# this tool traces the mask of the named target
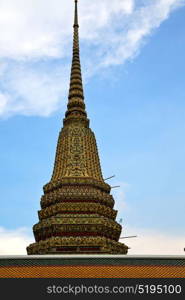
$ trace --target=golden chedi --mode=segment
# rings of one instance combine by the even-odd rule
[[[38,213],[39,217],[39,222],[33,226],[33,230],[36,242],[27,247],[27,253],[30,255],[43,254],[126,254],[129,248],[122,243],[118,242],[120,237],[122,226],[115,221],[117,213],[114,209],[114,199],[110,193],[111,187],[103,180],[96,142],[94,133],[89,127],[89,122],[85,108],[79,50],[78,21],[77,0],[75,0],[74,40],[73,41],[73,53],[69,93],[67,109],[63,123],[63,127],[59,135],[53,174],[50,182],[43,187],[44,194],[41,198],[41,209]]]

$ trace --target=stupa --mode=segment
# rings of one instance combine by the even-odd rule
[[[125,244],[119,242],[122,226],[116,222],[117,211],[113,209],[115,202],[111,193],[111,186],[104,181],[102,174],[95,136],[89,126],[89,120],[85,108],[81,70],[79,44],[78,6],[78,1],[75,0],[74,34],[73,45],[73,51],[70,84],[67,109],[63,123],[63,127],[60,132],[57,147],[53,173],[50,182],[43,187],[44,194],[41,198],[41,209],[38,213],[39,217],[39,222],[33,226],[33,230],[35,238],[35,242],[27,247],[27,251],[28,255],[61,254],[127,254],[128,248]]]

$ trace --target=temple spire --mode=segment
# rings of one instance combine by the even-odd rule
[[[86,114],[84,101],[80,62],[78,28],[79,30],[77,0],[75,0],[74,32],[73,51],[69,98],[63,126],[59,134],[53,173],[50,181],[43,187],[44,193],[41,198],[41,209],[39,212],[39,222],[33,226],[33,230],[35,238],[35,242],[27,247],[27,251],[29,255],[56,254],[126,254],[128,250],[127,246],[119,242],[122,226],[115,221],[117,212],[114,208],[114,200],[110,192],[111,188],[103,179],[95,136],[89,125],[89,121]]]

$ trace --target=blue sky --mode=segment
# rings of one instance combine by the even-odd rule
[[[113,7],[108,7],[109,0],[103,0],[104,15],[98,15],[99,24],[95,26],[94,32],[83,28],[86,18],[95,22],[93,15],[94,9],[89,0],[80,2],[82,72],[84,73],[84,85],[87,110],[91,126],[96,135],[104,178],[116,174],[115,178],[108,182],[112,185],[121,185],[121,189],[113,190],[116,202],[116,208],[119,209],[118,219],[123,218],[123,235],[138,234],[138,239],[126,241],[133,249],[131,254],[183,254],[182,250],[185,246],[184,233],[185,186],[184,181],[185,161],[184,157],[185,149],[184,133],[185,127],[185,78],[184,74],[185,66],[184,48],[185,44],[184,30],[185,26],[185,2],[172,0],[165,1],[157,0],[152,2],[140,1],[113,1]],[[63,10],[59,16],[54,13],[55,19],[60,20],[65,12],[69,12],[68,20],[65,24],[67,32],[60,36],[60,24],[64,33],[64,24],[49,22],[46,15],[40,17],[48,21],[46,33],[51,37],[43,52],[43,45],[31,48],[19,43],[19,29],[12,32],[9,28],[10,24],[7,16],[6,24],[9,35],[15,41],[15,55],[12,50],[6,56],[3,48],[7,49],[10,42],[4,40],[0,51],[2,70],[0,88],[0,99],[4,105],[2,109],[0,104],[0,134],[1,138],[0,157],[0,186],[1,190],[0,213],[0,241],[6,244],[0,250],[2,254],[10,253],[8,247],[12,247],[12,253],[18,253],[13,244],[17,240],[22,245],[21,252],[28,241],[33,241],[32,226],[38,221],[37,212],[40,208],[40,198],[42,194],[42,186],[50,180],[53,165],[58,134],[61,127],[67,98],[66,91],[68,87],[72,35],[71,37],[73,5],[65,1],[60,5]],[[150,21],[150,28],[144,26],[137,37],[137,42],[129,44],[125,37],[134,28],[138,29],[144,19]],[[7,12],[13,11],[13,2],[2,3]],[[18,15],[26,10],[22,1],[18,1]],[[38,26],[42,36],[44,36],[44,22],[39,21]],[[33,0],[33,12],[38,8]],[[106,31],[105,42],[100,38]],[[64,37],[64,43],[58,44],[59,39]],[[114,28],[107,32],[113,22]],[[119,18],[115,19],[115,10]],[[137,16],[137,22],[132,21]],[[89,7],[89,16],[86,12]]]

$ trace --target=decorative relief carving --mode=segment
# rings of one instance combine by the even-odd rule
[[[66,132],[65,130],[60,133],[59,138],[57,149],[53,175],[51,180],[56,180],[62,177],[91,177],[103,181],[98,154],[96,142],[94,136],[92,132],[89,128],[83,128],[79,127],[69,128]]]
[[[76,203],[69,203],[65,202],[67,203],[59,203],[48,207],[39,211],[39,220],[44,219],[61,213],[65,213],[66,218],[68,212],[69,213],[71,212],[73,213],[73,217],[76,217],[75,213],[82,213],[80,214],[87,212],[90,214],[85,216],[91,217],[90,213],[95,213],[95,217],[97,212],[99,215],[100,216],[104,216],[114,220],[116,216],[117,212],[117,211],[105,206],[98,203],[91,203],[87,202],[87,203],[82,202]],[[64,215],[60,215],[63,216],[64,216]]]
[[[42,196],[41,201],[41,206],[42,208],[46,208],[46,207],[56,203],[73,202],[79,202],[83,201],[85,205],[86,202],[93,203],[93,202],[101,204],[106,206],[112,208],[114,204],[114,201],[113,196],[99,189],[92,186],[86,186],[86,185],[85,181],[82,187],[80,184],[76,182],[75,181],[74,185],[61,187],[53,191]]]

